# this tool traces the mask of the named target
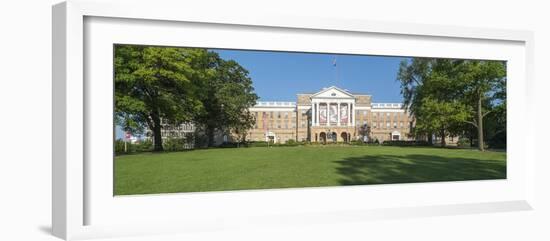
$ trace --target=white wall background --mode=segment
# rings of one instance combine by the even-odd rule
[[[550,174],[550,157],[543,157],[548,142],[543,141],[549,136],[548,119],[548,92],[550,85],[547,72],[550,61],[550,15],[544,1],[460,0],[451,1],[419,0],[352,1],[348,0],[308,1],[287,0],[251,1],[238,0],[213,2],[203,0],[190,2],[189,6],[216,14],[245,14],[251,11],[276,12],[281,14],[422,23],[531,30],[535,32],[535,61],[536,95],[538,114],[533,117],[541,134],[537,136],[538,154],[537,179],[535,211],[442,217],[341,224],[337,225],[301,225],[294,228],[258,230],[222,231],[215,233],[198,233],[165,238],[202,240],[366,240],[550,240]],[[5,2],[0,7],[0,189],[0,240],[58,240],[50,235],[51,175],[51,5],[60,1],[46,0],[22,0]],[[158,240],[162,237],[141,237],[116,240]]]

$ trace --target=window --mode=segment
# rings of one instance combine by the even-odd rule
[[[284,118],[287,119],[288,119],[288,112],[284,112]]]
[[[367,115],[367,111],[363,111],[363,115],[367,116],[365,115]]]
[[[402,122],[400,122],[400,128],[403,128],[404,127],[404,123]]]
[[[277,118],[281,119],[279,118],[281,118],[281,113],[279,112],[277,112]]]
[[[376,128],[377,128],[377,122],[373,122],[373,127]]]
[[[393,122],[393,128],[397,128],[397,122]]]
[[[386,122],[386,128],[390,128],[390,122]]]
[[[385,116],[390,117],[390,113],[389,112],[385,114],[387,115]]]
[[[270,112],[270,118],[273,118],[274,114],[273,112]]]

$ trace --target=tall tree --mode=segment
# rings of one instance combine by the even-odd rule
[[[442,146],[446,146],[446,136],[454,134],[456,127],[466,116],[465,109],[457,100],[459,97],[456,91],[457,85],[454,77],[457,71],[456,67],[461,61],[445,59],[414,58],[411,60],[406,60],[402,61],[398,74],[398,80],[401,84],[401,92],[404,98],[404,103],[408,110],[412,113],[415,118],[415,126],[414,131],[416,135],[428,137],[428,141],[432,144],[432,135],[435,134],[440,137]]]
[[[506,80],[506,66],[504,62],[499,61],[471,60],[465,61],[461,68],[459,78],[460,82],[464,84],[464,100],[469,104],[474,117],[467,121],[477,129],[478,139],[478,149],[484,152],[484,118],[489,114],[493,112],[495,105],[504,104],[499,113],[505,114]]]
[[[249,108],[256,104],[258,97],[254,92],[251,79],[248,75],[248,71],[232,60],[222,62],[218,72],[218,78],[223,81],[221,88],[219,89],[217,97],[223,102],[223,116],[224,114],[226,124],[230,130],[238,136],[238,141],[242,142],[246,141],[246,136],[249,130],[254,126],[255,118],[249,110]]]
[[[258,98],[253,89],[252,81],[248,75],[248,71],[236,62],[232,60],[224,60],[215,52],[199,49],[194,52],[194,56],[199,56],[191,64],[194,68],[203,69],[196,74],[203,76],[194,82],[201,91],[198,97],[202,104],[203,108],[194,117],[195,122],[203,126],[207,137],[207,146],[214,146],[214,136],[216,131],[227,132],[231,132],[244,141],[247,132],[253,125],[255,121],[248,108],[254,105]]]
[[[115,45],[114,69],[115,95],[115,114],[120,119],[125,119],[129,123],[143,123],[152,131],[154,144],[154,151],[163,151],[161,132],[163,121],[167,123],[179,123],[190,119],[190,113],[199,106],[194,95],[194,89],[188,76],[192,75],[193,71],[188,63],[186,50],[181,48],[151,47],[132,45]]]

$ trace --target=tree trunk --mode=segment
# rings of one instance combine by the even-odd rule
[[[214,128],[213,128],[209,126],[206,127],[207,143],[208,147],[213,147],[214,145]]]
[[[428,142],[430,146],[433,146],[433,137],[432,133],[429,133],[428,136]]]
[[[162,142],[160,117],[158,115],[154,114],[152,117],[153,123],[153,129],[152,127],[154,142],[154,147],[153,151],[158,152],[163,151],[163,146]]]
[[[481,95],[480,93],[478,97],[477,116],[478,120],[477,121],[478,129],[477,127],[478,133],[478,148],[480,151],[484,151],[484,145],[483,126],[483,121],[482,104],[482,100]]]
[[[444,129],[440,131],[441,141],[441,146],[444,147],[446,146],[445,132]]]

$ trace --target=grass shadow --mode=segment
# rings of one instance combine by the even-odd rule
[[[339,164],[337,171],[342,178],[339,182],[343,185],[387,184],[392,183],[408,183],[427,182],[450,181],[477,180],[502,179],[506,179],[506,162],[499,160],[485,160],[455,157],[447,157],[428,155],[410,154],[412,155],[367,155],[359,157],[346,158],[335,162]]]

